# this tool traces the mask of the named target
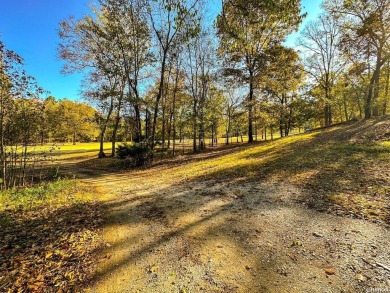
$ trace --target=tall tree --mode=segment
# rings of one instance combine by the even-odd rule
[[[183,41],[187,38],[197,34],[198,30],[198,25],[196,21],[197,9],[198,0],[188,1],[166,0],[162,0],[158,1],[151,1],[148,10],[152,31],[157,44],[158,50],[156,56],[159,56],[160,68],[158,91],[156,95],[154,103],[153,116],[152,131],[150,139],[150,144],[153,149],[155,141],[157,121],[159,106],[164,90],[164,84],[166,80],[166,77],[169,55],[174,47],[176,41],[180,40]],[[184,32],[188,33],[185,36]]]
[[[99,138],[100,146],[98,156],[100,158],[106,157],[104,150],[104,141],[107,130],[112,119],[112,115],[114,110],[117,93],[116,89],[118,88],[119,83],[118,76],[107,76],[103,74],[98,71],[91,71],[84,81],[85,84],[83,92],[83,96],[91,102],[98,110],[95,114],[95,121],[98,126],[100,131]]]
[[[304,16],[300,14],[301,10],[300,0],[279,0],[275,1],[257,0],[222,0],[222,12],[218,15],[217,22],[218,33],[220,37],[220,51],[225,57],[226,64],[229,66],[226,71],[227,75],[234,75],[249,86],[249,90],[247,102],[248,116],[248,130],[249,142],[253,142],[253,107],[255,102],[254,93],[256,85],[255,81],[261,70],[261,57],[264,52],[270,45],[282,42],[286,36],[297,29]]]
[[[325,9],[337,20],[342,28],[344,45],[345,50],[352,53],[356,58],[360,57],[355,53],[364,52],[366,55],[366,62],[368,63],[369,85],[365,102],[365,118],[369,118],[374,114],[375,116],[379,114],[377,99],[379,91],[380,74],[382,68],[390,58],[390,6],[388,0],[326,0],[324,4]],[[370,69],[372,63],[373,70]]]
[[[344,67],[342,62],[341,53],[338,49],[340,41],[340,31],[335,21],[330,16],[323,14],[318,19],[307,24],[302,33],[298,43],[303,49],[305,56],[304,61],[305,69],[311,78],[313,82],[317,83],[324,93],[324,107],[325,125],[327,126],[332,124],[332,111],[333,89],[335,83],[339,75]]]
[[[193,151],[196,152],[202,150],[206,147],[205,142],[205,127],[206,101],[209,96],[209,91],[212,84],[212,78],[216,64],[215,59],[213,58],[215,51],[211,37],[206,32],[202,32],[195,37],[191,39],[187,46],[187,75],[189,91],[192,97],[193,107],[192,115],[193,119]]]
[[[294,49],[288,48],[280,45],[276,45],[268,48],[265,53],[267,61],[265,68],[265,72],[261,77],[260,81],[266,93],[268,93],[279,105],[279,128],[281,137],[288,136],[292,125],[293,109],[292,107],[294,98],[297,96],[297,92],[302,84],[303,78],[303,67],[300,59],[297,53]]]
[[[60,36],[63,40],[59,47],[60,57],[68,62],[63,69],[67,72],[83,71],[87,69],[88,76],[98,75],[108,82],[104,84],[111,87],[102,95],[97,95],[96,99],[102,102],[101,98],[115,99],[109,104],[116,108],[109,111],[115,110],[116,116],[112,136],[112,154],[115,155],[115,143],[125,97],[134,108],[136,135],[135,140],[140,141],[142,136],[141,129],[141,110],[142,102],[140,94],[140,84],[145,67],[149,64],[150,58],[149,50],[150,44],[150,33],[146,16],[146,2],[141,0],[99,0],[100,8],[93,10],[94,17],[87,16],[77,21],[70,19],[61,23]],[[103,156],[102,151],[99,156]],[[105,131],[106,127],[101,130]]]
[[[29,148],[32,145],[40,141],[40,131],[41,121],[40,117],[41,109],[41,101],[40,96],[43,92],[33,77],[27,75],[23,68],[23,60],[16,52],[9,50],[0,40],[0,188],[5,189],[19,185],[25,185],[27,178],[27,170],[34,170],[34,160],[30,157]]]
[[[149,50],[151,45],[150,30],[147,20],[146,2],[142,0],[99,0],[102,7],[101,17],[105,25],[103,37],[109,38],[111,50],[117,60],[119,72],[123,77],[128,89],[127,98],[133,107],[135,112],[136,134],[135,141],[140,142],[142,137],[141,124],[141,113],[142,101],[140,93],[140,84],[145,77],[145,69],[150,63],[151,59],[151,55]]]

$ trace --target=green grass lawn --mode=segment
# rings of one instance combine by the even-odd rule
[[[98,152],[100,148],[99,142],[77,142],[75,145],[71,143],[54,143],[42,145],[30,146],[27,151],[37,153],[45,153],[50,154],[55,156],[62,155],[71,155],[65,157],[73,157],[73,155],[81,154],[90,154]],[[181,142],[178,140],[176,140],[176,149],[179,150],[184,148],[187,151],[192,149],[192,139],[186,139]],[[229,137],[229,143],[233,144],[240,143],[244,142],[244,143],[248,142],[248,136],[242,136],[243,141],[241,141],[241,137]],[[111,150],[112,146],[112,142],[104,142],[104,151],[108,154]],[[221,145],[226,144],[226,138],[222,137],[218,137],[218,144]],[[207,146],[211,146],[211,139],[206,137],[205,141]],[[279,132],[275,132],[273,138],[276,139],[280,138]],[[268,132],[267,136],[267,140],[272,140],[270,135]],[[261,141],[261,135],[258,135],[256,140]],[[21,152],[22,150],[19,146],[16,152]],[[171,139],[170,146],[172,149],[173,142]],[[123,142],[117,142],[116,145],[117,146]],[[157,145],[155,149],[157,149],[161,146]],[[168,143],[166,140],[165,147]]]
[[[74,145],[71,143],[56,143],[41,145],[33,145],[28,147],[28,152],[34,152],[38,153],[45,152],[49,152],[54,154],[73,153],[79,153],[95,151],[99,151],[100,145],[98,142],[92,142],[88,143],[77,143]],[[104,145],[104,150],[110,150],[112,146],[112,142],[105,142]],[[20,147],[11,147],[18,152],[21,152],[23,148]]]
[[[101,145],[97,142],[91,142],[89,143],[77,143],[74,145],[71,143],[64,143],[46,144],[48,145],[34,147],[33,151],[48,151],[52,150],[52,152],[56,154],[75,153],[79,153],[95,151],[99,151]],[[104,145],[104,150],[110,150],[112,146],[112,142],[105,142]]]

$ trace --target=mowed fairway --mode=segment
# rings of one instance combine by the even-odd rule
[[[89,155],[89,153],[96,155],[100,148],[100,144],[96,142],[92,142],[88,143],[78,143],[74,144],[70,143],[59,143],[47,144],[40,146],[40,145],[30,148],[29,152],[43,153],[50,154],[54,156],[62,156],[66,158],[74,156]],[[104,142],[104,152],[111,152],[112,142]]]
[[[103,243],[97,258],[97,267],[89,287],[92,292],[336,292],[356,292],[370,287],[389,286],[388,257],[389,230],[390,146],[386,138],[390,123],[388,119],[346,125],[265,143],[217,148],[203,154],[170,159],[146,169],[114,173],[104,173],[98,170],[86,170],[82,162],[73,168],[85,183],[92,185],[110,195],[110,200],[105,202],[106,215],[102,233]]]
[[[81,161],[87,159],[85,158],[91,159],[97,156],[100,148],[100,144],[96,142],[92,142],[88,143],[77,143],[74,145],[71,143],[59,143],[40,145],[29,148],[29,152],[33,152],[47,155],[44,160],[56,162],[66,160],[72,160]],[[176,140],[175,151],[176,149],[176,154],[192,154],[192,140],[186,139],[183,141]],[[247,137],[243,135],[243,139],[241,142],[241,137],[233,137],[229,139],[229,143],[235,145],[245,143],[247,142]],[[104,151],[107,156],[111,156],[112,148],[112,142],[104,142]],[[220,146],[225,144],[227,138],[220,138]],[[173,142],[170,142],[171,148],[165,152],[167,154],[171,153]],[[211,141],[206,138],[207,147],[211,147]],[[161,145],[157,145],[155,150],[161,149]],[[116,147],[122,143],[124,142],[117,142]],[[268,134],[267,138],[269,141],[271,137]],[[275,134],[274,138],[278,138],[279,136]],[[131,141],[126,143],[131,144]]]

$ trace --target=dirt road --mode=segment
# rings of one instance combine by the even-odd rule
[[[168,179],[159,168],[135,173],[116,175],[104,175],[100,178],[86,180],[92,184],[98,184],[116,198],[107,203],[107,213],[103,233],[105,248],[98,258],[100,262],[91,292],[355,292],[371,287],[389,287],[390,272],[385,267],[390,265],[388,248],[390,233],[386,228],[361,220],[344,218],[318,212],[299,204],[297,200],[302,196],[301,191],[290,185],[270,182],[239,184],[228,182],[181,180],[174,176]]]
[[[390,288],[389,230],[385,225],[372,223],[347,214],[337,216],[326,210],[318,210],[304,198],[312,198],[309,190],[282,179],[277,180],[271,176],[257,181],[231,177],[227,180],[199,174],[212,174],[214,157],[230,156],[222,151],[216,151],[176,164],[160,164],[149,169],[119,173],[94,173],[85,169],[79,172],[84,181],[97,186],[112,195],[112,199],[105,203],[107,212],[103,232],[104,248],[98,255],[99,264],[90,287],[92,292],[362,292],[371,288]]]

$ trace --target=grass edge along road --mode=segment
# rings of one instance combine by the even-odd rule
[[[378,138],[387,131],[389,122],[368,121],[344,125],[270,142],[213,149],[206,153],[183,157],[163,163],[158,163],[151,168],[92,178],[96,183],[105,178],[107,188],[117,196],[110,204],[103,238],[107,246],[101,255],[103,261],[95,275],[94,292],[149,291],[161,292],[176,291],[196,292],[203,288],[207,291],[263,291],[282,292],[291,285],[298,291],[344,289],[354,291],[385,281],[386,273],[379,273],[360,259],[364,257],[369,264],[386,262],[386,243],[389,239],[388,229],[369,222],[388,224],[388,185],[390,150],[389,143],[366,136],[368,132],[378,132]],[[368,251],[377,256],[374,260],[366,259]],[[307,278],[316,278],[316,282],[307,282]],[[326,272],[335,273],[336,277],[329,277]],[[353,262],[355,270],[348,269]]]
[[[95,261],[95,250],[102,245],[100,234],[102,211],[109,192],[117,196],[106,203],[112,204],[123,199],[119,194],[130,194],[126,191],[135,187],[138,181],[141,187],[159,185],[168,191],[170,186],[185,186],[201,182],[227,183],[240,187],[253,182],[284,182],[303,190],[309,191],[310,197],[305,196],[296,200],[315,210],[328,212],[343,216],[352,214],[356,217],[382,223],[388,222],[389,203],[385,195],[389,193],[389,186],[385,184],[388,172],[390,147],[389,141],[361,141],[365,127],[372,127],[373,121],[364,123],[334,127],[323,131],[313,132],[272,141],[212,150],[208,153],[181,157],[171,163],[159,164],[149,169],[133,170],[126,173],[105,175],[94,169],[94,177],[81,182],[76,180],[62,180],[23,190],[17,190],[7,194],[2,194],[1,207],[2,242],[0,248],[3,256],[1,268],[6,273],[0,280],[0,288],[27,288],[32,291],[44,290],[55,286],[66,291],[80,286],[81,282],[91,278],[93,265]],[[207,200],[207,190],[197,190],[195,197],[202,201],[199,195],[204,193]],[[147,213],[151,212],[156,216],[160,215],[154,207],[148,209]],[[73,168],[77,176],[78,165]],[[109,190],[117,185],[117,191]],[[71,265],[77,260],[78,266]],[[165,195],[160,195],[163,203]]]

